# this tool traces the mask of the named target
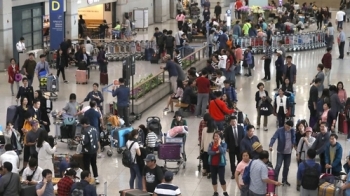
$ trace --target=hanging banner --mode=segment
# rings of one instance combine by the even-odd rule
[[[50,50],[55,50],[59,49],[60,43],[65,40],[64,39],[64,29],[65,25],[64,16],[64,0],[50,0],[49,2],[50,22]]]

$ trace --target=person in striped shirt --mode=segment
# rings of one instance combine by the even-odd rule
[[[181,66],[179,67],[182,67],[182,59],[180,51],[177,49],[175,49],[174,53],[175,53],[174,57],[174,61]]]
[[[149,148],[150,151],[153,152],[157,142],[158,138],[158,137],[153,131],[149,129],[149,132],[146,137],[146,147]]]
[[[154,192],[153,196],[181,196],[181,193],[179,187],[172,184],[173,177],[173,173],[170,171],[166,171],[164,175],[164,183],[158,184],[155,189]]]

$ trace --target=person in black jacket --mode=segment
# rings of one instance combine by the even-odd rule
[[[16,96],[16,101],[18,101],[18,99],[25,97],[28,99],[28,106],[29,106],[33,105],[34,95],[34,91],[32,86],[28,86],[28,80],[27,78],[23,78],[22,80],[23,86],[20,86],[18,92]]]
[[[97,62],[100,68],[100,72],[102,73],[106,73],[108,72],[107,70],[107,66],[108,62],[106,56],[106,52],[104,47],[103,44],[100,48],[100,52],[99,50],[97,57]]]
[[[260,129],[260,120],[261,116],[260,111],[260,106],[269,96],[268,92],[265,90],[264,89],[264,85],[263,83],[259,83],[257,86],[258,89],[260,89],[256,92],[255,97],[257,112],[257,125],[256,129]],[[264,128],[264,132],[265,131],[269,130],[267,128],[268,119],[266,118],[269,117],[264,115],[264,120],[263,124]]]
[[[63,57],[63,51],[61,49],[57,51],[56,65],[57,73],[57,77],[58,79],[61,72],[62,74],[62,76],[64,83],[68,83],[67,79],[66,81],[65,72],[65,66],[69,63],[65,62],[67,59]]]
[[[90,65],[90,56],[86,53],[86,49],[85,46],[81,46],[81,47],[80,51],[76,53],[76,60],[78,63],[78,69],[81,70],[87,70],[88,72],[88,78],[90,78],[90,70],[88,66]]]
[[[277,60],[275,61],[276,71],[276,89],[275,87],[274,91],[277,91],[283,83],[283,78],[281,77],[283,77],[284,61],[282,56],[282,52],[283,51],[279,50],[277,52]]]
[[[60,44],[60,48],[62,51],[62,57],[63,61],[62,62],[64,67],[68,67],[68,62],[69,62],[68,60],[69,56],[69,52],[72,47],[72,43],[70,39],[66,39],[68,40],[64,41]]]
[[[231,169],[232,174],[231,179],[234,179],[235,177],[234,175],[236,170],[236,166],[235,162],[237,157],[237,165],[242,160],[240,148],[240,144],[245,135],[243,126],[237,125],[237,117],[233,115],[230,119],[230,126],[229,126],[225,129],[224,134],[225,141],[227,144],[227,150],[229,154]]]
[[[217,2],[217,5],[215,7],[214,12],[216,16],[216,20],[219,22],[221,19],[220,18],[221,12],[222,14],[222,9],[220,5],[220,2]]]
[[[42,121],[47,123],[48,124],[44,124],[46,131],[50,132],[50,119],[48,115],[48,113],[50,113],[53,107],[52,104],[51,100],[50,103],[49,108],[47,106],[47,102],[48,100],[43,96],[42,91],[38,90],[36,90],[34,94],[35,99],[38,99],[40,102],[40,107],[41,119]]]
[[[80,120],[80,123],[83,127],[82,138],[81,136],[80,142],[83,148],[82,153],[83,151],[84,170],[89,171],[90,171],[90,165],[91,165],[96,184],[99,184],[98,175],[98,169],[96,163],[98,147],[99,147],[98,142],[98,138],[99,138],[97,129],[95,127],[91,126],[88,118],[84,117]]]
[[[22,97],[20,101],[20,105],[16,107],[16,114],[14,115],[14,119],[12,120],[13,124],[17,123],[17,127],[19,132],[20,132],[21,136],[22,139],[23,135],[23,130],[22,130],[28,111],[28,99],[26,97]]]
[[[38,121],[40,125],[48,125],[48,122],[42,120],[42,114],[40,108],[41,103],[39,99],[35,99],[33,102],[33,106],[28,109],[28,111],[33,119],[37,120]],[[48,131],[50,130],[45,130]]]
[[[99,84],[98,83],[94,83],[93,86],[93,91],[89,92],[86,97],[80,104],[83,104],[84,102],[91,101],[95,101],[101,112],[102,114],[103,112],[103,106],[104,98],[102,92],[98,90],[99,86]]]

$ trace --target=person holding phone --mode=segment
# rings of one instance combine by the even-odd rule
[[[42,173],[43,180],[36,185],[36,192],[38,196],[55,196],[54,191],[54,189],[52,181],[52,171],[48,169],[44,169]]]

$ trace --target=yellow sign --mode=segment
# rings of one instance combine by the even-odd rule
[[[56,11],[60,9],[60,3],[58,1],[54,0],[51,2],[51,7],[52,11]]]

